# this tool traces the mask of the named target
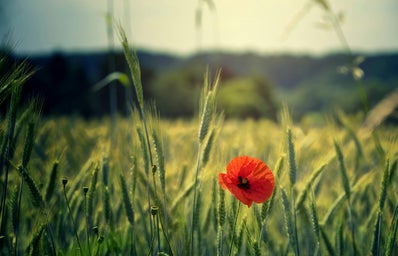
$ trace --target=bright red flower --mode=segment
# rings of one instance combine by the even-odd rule
[[[231,160],[227,166],[227,173],[219,173],[219,183],[223,189],[228,189],[236,198],[249,207],[251,206],[253,202],[262,203],[266,201],[272,194],[274,187],[274,177],[272,172],[268,166],[261,160],[246,156],[240,156]]]

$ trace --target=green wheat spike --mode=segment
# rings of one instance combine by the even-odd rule
[[[102,172],[103,182],[105,186],[108,186],[109,176],[109,160],[108,156],[104,155],[102,158]]]
[[[379,207],[379,211],[382,211],[384,207],[385,202],[387,195],[387,190],[389,175],[390,168],[389,165],[389,159],[387,159],[385,165],[384,171],[383,174],[383,178],[381,183],[381,187],[380,194],[378,202]]]
[[[34,74],[36,70],[29,65],[25,59],[20,64],[11,67],[7,67],[6,71],[0,78],[0,104],[4,102],[4,100],[9,99],[11,94],[16,90],[21,90],[21,88],[30,77]],[[0,64],[4,64],[1,62],[6,59],[3,53],[1,53],[0,60]]]
[[[129,67],[131,76],[135,90],[137,99],[138,101],[141,112],[143,112],[144,108],[144,101],[142,85],[141,78],[141,73],[139,61],[137,54],[135,50],[131,51],[131,49],[126,36],[125,32],[122,27],[119,24],[118,28],[120,37],[124,52],[124,55]]]
[[[120,175],[120,180],[122,192],[123,200],[127,217],[131,225],[134,227],[134,213],[133,209],[128,193],[127,185],[123,175]]]
[[[313,230],[314,233],[318,243],[319,243],[320,233],[319,223],[318,216],[315,199],[313,193],[312,193],[308,192],[311,194],[310,207],[310,213]],[[310,187],[309,189],[311,189]],[[310,191],[312,192],[312,190]]]
[[[162,191],[165,194],[166,185],[165,176],[164,154],[163,151],[163,144],[159,136],[158,132],[155,132],[155,129],[152,133],[154,148],[157,160],[157,166],[159,173],[159,175]]]
[[[21,88],[17,87],[11,91],[11,96],[10,105],[6,115],[7,119],[7,126],[6,135],[2,147],[0,167],[0,173],[1,175],[4,167],[5,167],[7,173],[10,166],[10,159],[12,159],[15,146],[14,136],[17,116],[17,107],[19,102],[20,96],[20,89]],[[3,197],[2,207],[5,201],[4,202],[5,197]],[[4,185],[7,186],[7,183]]]
[[[388,179],[388,185],[389,185],[394,181],[396,181],[393,178],[395,173],[398,168],[398,159],[395,159],[391,165],[390,171]]]
[[[348,199],[350,198],[351,191],[350,190],[350,185],[344,161],[344,158],[340,147],[336,141],[334,143],[337,157],[340,167],[341,174],[342,176],[342,180],[344,191]]]
[[[89,227],[92,228],[93,226],[93,221],[94,215],[93,217],[94,209],[94,197],[95,195],[98,178],[99,169],[99,165],[97,164],[92,173],[90,184],[88,192],[87,203],[87,216],[88,220],[87,222]]]
[[[289,111],[288,107],[286,103],[283,103],[281,112],[280,113],[280,117],[282,126],[284,129],[285,130],[289,128],[287,127],[291,127],[293,123],[290,112]]]
[[[208,132],[210,125],[212,117],[212,115],[214,110],[212,104],[213,96],[211,90],[206,97],[205,100],[205,102],[203,107],[202,114],[200,123],[199,136],[199,142],[202,143],[204,139]]]
[[[39,189],[34,181],[26,169],[21,166],[19,166],[18,169],[18,171],[24,180],[26,184],[28,187],[31,197],[33,206],[39,208],[43,208],[45,204]]]
[[[295,185],[296,181],[296,171],[297,171],[295,155],[293,138],[292,137],[292,132],[290,128],[289,127],[287,131],[288,147],[289,165],[289,175],[290,183],[292,187]]]
[[[19,190],[16,186],[15,189],[12,190],[12,192],[10,200],[10,206],[11,212],[12,226],[14,231],[16,231],[18,229],[19,223],[19,218],[18,220],[19,214],[19,210],[20,210],[18,206],[19,200],[18,198],[19,194]]]
[[[26,167],[29,161],[33,147],[34,143],[35,135],[35,123],[33,122],[29,122],[26,135],[25,142],[23,150],[22,159],[22,166],[25,167]]]
[[[220,71],[218,71],[215,81],[214,80],[212,88],[210,88],[210,86],[208,82],[208,75],[206,72],[205,78],[205,82],[203,95],[204,99],[201,101],[203,101],[203,105],[201,107],[201,112],[200,125],[198,137],[199,139],[199,143],[202,143],[207,134],[208,134],[212,119],[216,110],[216,96],[220,80]]]
[[[144,134],[141,128],[139,127],[137,129],[137,133],[140,141],[141,149],[141,153],[143,154],[144,162],[144,166],[145,172],[148,176],[149,174],[149,165],[150,167],[149,161],[149,157],[148,153],[147,146]]]
[[[202,162],[202,166],[205,166],[207,163],[210,157],[210,153],[212,148],[213,142],[215,138],[215,129],[212,129],[208,138],[207,142],[203,151]]]
[[[218,183],[215,179],[213,183],[214,192],[213,192],[215,199],[214,197],[214,202],[217,202],[217,208],[214,207],[216,212],[215,213],[216,217],[217,243],[217,256],[219,256],[223,255],[223,249],[224,239],[223,241],[224,236],[223,227],[225,223],[226,214],[225,203],[225,191],[220,187],[222,186],[218,186],[217,187]],[[215,195],[218,194],[218,197]],[[218,193],[215,192],[217,191]]]
[[[132,173],[131,178],[132,196],[134,199],[135,191],[136,193],[137,181],[137,174],[138,170],[137,159],[134,155],[132,158],[132,168],[131,166]]]
[[[107,185],[103,188],[103,192],[104,198],[103,196],[104,210],[104,215],[106,223],[108,224],[112,231],[114,227],[114,219],[111,202],[109,189]]]
[[[397,232],[398,228],[398,203],[395,207],[392,217],[390,228],[388,234],[386,243],[385,256],[391,256],[393,252],[394,246],[396,239]]]
[[[290,245],[294,248],[295,246],[295,240],[293,228],[293,223],[291,214],[291,210],[290,203],[285,190],[282,188],[280,188],[282,197],[282,203],[284,210],[284,214],[286,227],[287,233],[289,240]]]
[[[212,221],[213,227],[216,231],[217,230],[218,224],[218,206],[219,202],[218,195],[218,188],[217,183],[215,179],[213,179],[212,182],[211,200],[212,202],[211,207],[210,205],[212,212]]]
[[[225,191],[219,185],[219,196],[218,211],[218,225],[221,227],[223,227],[225,222],[226,215],[225,200]]]
[[[57,159],[56,161],[54,161],[51,171],[50,176],[47,187],[45,197],[45,201],[48,202],[49,202],[55,190],[55,186],[58,179],[58,169],[59,163]]]

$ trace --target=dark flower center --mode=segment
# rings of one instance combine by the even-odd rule
[[[245,190],[250,189],[250,185],[248,180],[247,178],[243,178],[240,176],[238,176],[239,182],[238,187]]]

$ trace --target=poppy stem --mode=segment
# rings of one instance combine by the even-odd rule
[[[241,203],[239,202],[237,211],[235,217],[233,228],[231,241],[230,244],[228,256],[232,255],[232,249],[234,241],[235,231],[238,217],[240,210]]]

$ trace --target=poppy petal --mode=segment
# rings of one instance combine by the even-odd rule
[[[253,202],[254,201],[249,198],[247,193],[246,192],[235,185],[231,185],[233,186],[228,187],[229,191],[240,201],[244,204],[248,206],[249,208],[252,204]]]
[[[250,193],[248,193],[247,197],[251,200],[257,203],[262,203],[266,201],[272,194],[274,188],[273,179],[271,180],[264,180],[260,182],[252,182],[251,185]]]
[[[231,177],[224,173],[220,173],[219,176],[219,182],[222,188],[224,189],[228,189],[238,200],[247,205],[250,207],[252,203],[252,200],[249,199],[244,191],[237,186],[237,182],[234,181],[229,178]]]
[[[274,187],[274,177],[271,170],[264,162],[259,159],[246,156],[242,156],[232,159],[227,166],[227,173],[219,173],[219,183],[223,189],[228,189],[236,198],[249,207],[251,206],[253,202],[262,203],[266,201],[272,194]]]

